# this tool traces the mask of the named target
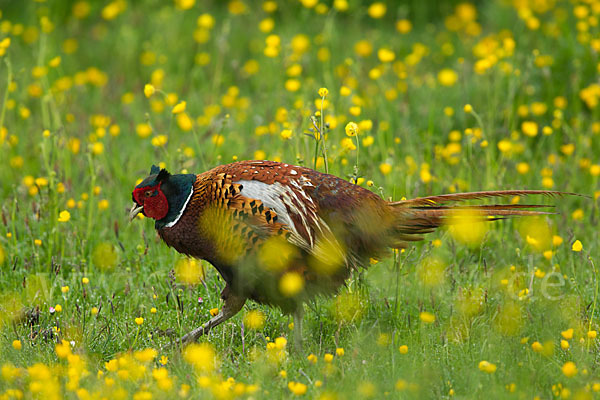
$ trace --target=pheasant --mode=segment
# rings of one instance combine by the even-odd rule
[[[541,205],[451,205],[464,200],[538,194],[553,195],[559,192],[535,190],[504,190],[449,194],[388,202],[366,189],[334,176],[303,167],[271,161],[243,161],[217,167],[201,174],[172,174],[153,165],[149,176],[135,187],[132,194],[134,204],[130,212],[131,220],[139,213],[155,220],[155,228],[164,242],[179,252],[195,258],[206,260],[215,267],[226,283],[221,295],[224,303],[219,313],[203,325],[184,335],[180,340],[183,344],[195,341],[201,336],[238,313],[248,299],[261,303],[280,307],[284,312],[293,314],[297,325],[296,332],[301,332],[302,304],[319,294],[331,294],[344,283],[353,269],[369,266],[369,258],[381,258],[392,248],[404,248],[446,223],[457,210],[476,212],[479,218],[489,220],[549,213],[535,210]]]

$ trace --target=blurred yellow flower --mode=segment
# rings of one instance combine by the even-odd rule
[[[193,121],[187,113],[183,112],[182,113],[176,114],[176,121],[178,126],[181,130],[186,132],[192,130],[194,125]]]
[[[140,317],[136,317],[135,319],[135,323],[138,325],[142,325],[144,321],[144,318]]]
[[[429,312],[421,312],[419,318],[420,316],[420,320],[425,323],[432,323],[434,322],[436,318],[435,315]]]
[[[543,345],[538,341],[534,341],[531,346],[533,351],[538,352],[542,352],[544,349]]]
[[[342,148],[347,151],[351,151],[356,150],[357,147],[356,147],[355,143],[351,138],[347,137],[345,138],[343,138],[340,143]]]
[[[346,0],[334,0],[333,5],[334,8],[338,11],[343,12],[348,10],[349,6],[348,1]]]
[[[303,395],[305,394],[307,390],[307,386],[304,384],[298,382],[290,381],[288,384],[288,388],[294,395],[298,396]]]
[[[530,167],[528,163],[524,162],[521,162],[517,164],[517,171],[521,174],[523,175],[528,173],[530,171]]]
[[[196,285],[200,283],[205,277],[205,272],[201,262],[195,259],[189,258],[182,258],[176,262],[174,269],[176,278],[177,281],[187,285]]]
[[[523,121],[521,125],[521,129],[524,134],[530,137],[534,137],[537,136],[538,132],[538,125],[536,122],[530,121]]]
[[[264,33],[268,33],[272,31],[273,30],[275,25],[275,21],[271,18],[265,18],[259,22],[259,30]]]
[[[458,241],[469,246],[475,247],[480,244],[488,230],[488,225],[485,221],[485,217],[481,214],[476,212],[462,211],[457,211],[450,216],[447,223],[449,230],[453,238]]]
[[[289,140],[292,136],[292,131],[289,129],[285,129],[281,131],[280,136],[283,140]]]
[[[597,336],[597,331],[593,330],[591,330],[587,332],[587,337],[590,339],[595,339]]]
[[[110,3],[103,8],[101,14],[104,19],[109,20],[113,20],[126,9],[127,4],[125,0],[115,0]]]
[[[380,49],[379,49],[377,54],[379,59],[382,63],[386,63],[394,61],[395,57],[395,52],[390,49],[386,48],[382,48]]]
[[[174,114],[178,114],[184,112],[186,108],[186,101],[182,101],[173,107],[172,112]]]
[[[92,252],[92,261],[94,265],[99,268],[104,270],[113,268],[117,264],[119,257],[117,252],[115,248],[111,243],[105,242],[101,242],[96,246]]]
[[[381,18],[386,14],[387,8],[384,2],[375,2],[370,5],[367,10],[368,14],[371,18],[377,19]]]
[[[164,146],[167,142],[168,141],[168,137],[165,135],[157,135],[151,139],[151,144],[155,147],[160,147]]]
[[[151,135],[152,131],[152,127],[147,123],[141,123],[136,125],[136,131],[137,135],[141,138],[146,138]]]
[[[195,4],[195,0],[175,0],[175,7],[182,10],[188,10],[192,8]]]
[[[22,348],[22,344],[20,340],[13,340],[12,343],[12,347],[16,350],[21,350]]]
[[[286,90],[291,92],[295,92],[299,90],[301,86],[301,82],[299,80],[295,79],[289,79],[285,82],[284,86]]]
[[[58,358],[65,359],[72,354],[71,351],[70,344],[67,340],[62,340],[60,344],[56,344],[55,349],[56,354]]]
[[[458,75],[454,70],[450,69],[442,69],[438,74],[438,80],[441,85],[451,87],[449,86],[453,86],[456,83],[458,79]]]
[[[573,244],[572,246],[572,250],[575,252],[581,252],[583,248],[583,246],[580,240],[576,240]]]
[[[265,321],[266,317],[265,317],[264,313],[259,310],[250,310],[244,317],[244,324],[248,329],[255,330],[259,330],[263,328]]]
[[[562,371],[565,376],[569,378],[574,376],[578,373],[577,368],[575,363],[571,361],[567,361],[562,367]]]
[[[404,34],[409,33],[412,29],[412,25],[411,21],[406,19],[403,19],[396,22],[396,28],[399,33]]]
[[[98,203],[98,209],[100,210],[104,210],[108,209],[110,205],[108,200],[106,199],[101,199]]]
[[[388,163],[382,163],[381,165],[380,163],[379,169],[380,171],[384,176],[390,174],[392,170],[392,165]]]
[[[61,57],[59,56],[57,56],[53,58],[48,63],[50,67],[55,68],[59,66],[61,62]]]
[[[69,211],[64,210],[59,213],[58,221],[61,222],[67,222],[70,220],[71,216]]]
[[[215,350],[214,350],[213,346],[208,343],[203,343],[199,344],[195,343],[186,347],[183,352],[183,357],[185,361],[193,365],[198,370],[208,373],[213,371],[217,365],[218,362]]]
[[[281,278],[279,282],[279,291],[286,297],[292,297],[296,295],[303,290],[304,286],[304,279],[299,273],[295,272],[286,272]]]
[[[147,98],[150,98],[156,91],[155,87],[151,84],[145,84],[144,89],[144,93]]]
[[[83,1],[78,1],[72,5],[72,13],[75,18],[82,19],[88,16],[91,8],[89,3],[86,1],[81,0]]]
[[[90,145],[90,149],[93,155],[99,155],[103,153],[104,151],[104,144],[101,142],[95,142]]]
[[[478,365],[478,368],[482,371],[490,374],[495,372],[497,368],[495,364],[489,362],[484,360],[485,361],[481,361]]]

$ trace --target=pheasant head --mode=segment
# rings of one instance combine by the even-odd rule
[[[132,192],[133,206],[130,212],[130,218],[134,218],[137,214],[141,213],[147,217],[152,218],[156,221],[157,228],[173,224],[179,219],[193,192],[193,186],[196,176],[193,174],[180,174],[172,175],[166,170],[153,165],[151,168],[149,176],[136,186]]]

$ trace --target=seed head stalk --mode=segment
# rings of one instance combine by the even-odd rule
[[[592,258],[590,257],[589,256],[589,261],[592,266],[594,273],[595,288],[594,293],[594,298],[593,300],[591,313],[590,315],[588,331],[592,331],[592,326],[594,315],[595,310],[597,302],[599,288],[598,277],[598,272],[596,268]],[[587,345],[587,349],[589,352],[591,341],[588,337]]]
[[[319,118],[319,123],[317,124],[316,118],[312,117],[311,119],[315,130],[318,135],[315,146],[314,165],[314,169],[316,169],[318,154],[319,144],[321,144],[322,155],[324,160],[325,173],[329,173],[328,168],[327,149],[325,136],[326,130],[324,119],[324,102],[328,92],[324,87],[319,90],[319,94],[321,98],[320,113]]]

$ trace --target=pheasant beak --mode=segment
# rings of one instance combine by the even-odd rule
[[[143,211],[143,205],[139,205],[136,203],[134,203],[129,213],[130,221],[134,219],[139,213]]]

